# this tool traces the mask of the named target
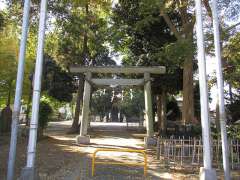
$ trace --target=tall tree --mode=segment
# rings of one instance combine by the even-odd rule
[[[184,42],[180,43],[175,43],[177,39],[171,33],[166,22],[164,21],[163,17],[159,16],[159,6],[152,6],[149,8],[140,0],[125,1],[123,0],[113,9],[112,24],[113,34],[112,42],[116,51],[120,51],[124,55],[123,64],[141,66],[161,65],[166,67],[167,71],[165,75],[153,75],[152,89],[154,94],[158,96],[157,101],[158,116],[159,122],[163,119],[166,119],[165,104],[166,106],[166,95],[169,93],[173,94],[182,89],[182,75],[181,62],[184,57],[180,54],[188,50]],[[172,16],[178,21],[179,17],[175,12]],[[159,123],[161,127],[164,123]],[[164,126],[159,128],[164,130]]]
[[[0,64],[1,68],[0,75],[0,88],[1,100],[4,100],[6,105],[10,105],[14,87],[14,83],[16,78],[16,69],[18,54],[18,45],[16,41],[17,36],[17,32],[12,24],[9,23],[3,30],[0,34],[1,41],[0,44]]]
[[[159,4],[160,10],[160,14],[164,19],[168,26],[171,31],[177,39],[178,43],[183,43],[188,45],[188,52],[185,56],[183,64],[183,100],[182,119],[185,124],[189,123],[193,120],[194,116],[194,111],[193,88],[193,61],[194,57],[193,40],[193,29],[195,22],[195,17],[191,11],[193,7],[193,2],[190,0],[186,1],[178,0],[174,1],[168,0],[163,3]],[[180,16],[179,21],[175,21],[170,15],[171,12],[174,12]]]
[[[234,88],[239,89],[240,89],[240,53],[239,55],[240,49],[240,33],[237,33],[235,36],[230,39],[226,46],[225,46],[223,55],[225,60],[226,60],[226,65],[224,73],[225,80],[233,86]]]
[[[109,1],[93,1],[88,0],[84,1],[75,1],[74,3],[64,2],[58,4],[55,13],[57,17],[56,24],[56,30],[58,34],[58,50],[56,54],[56,60],[60,63],[67,69],[70,65],[76,64],[85,66],[94,65],[103,65],[112,64],[112,61],[109,55],[108,47],[106,45],[107,21],[107,12],[110,5]],[[79,75],[79,82],[77,90],[76,106],[74,120],[70,132],[74,132],[78,131],[79,127],[79,122],[80,108],[82,101],[83,93],[84,77],[81,75]]]

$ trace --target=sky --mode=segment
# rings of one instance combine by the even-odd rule
[[[112,7],[116,7],[115,6],[118,2],[118,0],[112,0]]]
[[[6,8],[6,4],[4,0],[0,0],[0,10],[2,10]]]

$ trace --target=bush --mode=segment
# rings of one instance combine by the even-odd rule
[[[238,120],[240,120],[240,110],[239,112],[240,106],[240,97],[236,97],[238,98],[233,101],[235,102],[231,102],[233,103],[227,105],[227,110],[228,108],[227,114],[228,112],[228,117],[232,117],[230,118],[229,119],[230,123],[233,123],[237,121]]]
[[[40,103],[39,112],[39,127],[43,129],[47,127],[48,122],[51,120],[51,116],[53,112],[53,110],[49,104],[49,103],[45,101],[41,101]]]
[[[234,124],[229,126],[228,125],[227,130],[228,138],[239,139],[240,139],[240,124]]]

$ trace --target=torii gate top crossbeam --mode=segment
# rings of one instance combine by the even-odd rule
[[[105,74],[109,73],[114,74],[118,73],[127,74],[142,74],[146,73],[155,74],[163,74],[166,72],[166,68],[163,66],[154,66],[150,67],[140,66],[130,66],[126,67],[122,66],[103,66],[105,67],[99,66],[74,66],[70,67],[70,72],[75,73],[87,73],[85,72],[98,73]]]

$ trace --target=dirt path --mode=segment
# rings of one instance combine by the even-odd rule
[[[145,179],[143,175],[143,167],[129,167],[117,165],[96,165],[96,173],[94,177],[91,176],[91,158],[92,154],[96,149],[100,148],[129,149],[143,149],[143,141],[144,133],[136,128],[132,127],[130,129],[118,123],[108,123],[102,124],[98,123],[94,123],[90,126],[92,127],[90,132],[91,140],[91,144],[87,145],[82,145],[74,147],[84,154],[83,156],[79,156],[79,159],[69,164],[68,166],[61,169],[53,175],[58,179],[68,180],[75,179],[99,179],[108,180],[113,179],[117,180],[132,179]],[[108,162],[129,162],[140,163],[144,160],[141,155],[134,153],[101,152],[99,152],[97,158]],[[148,161],[151,162],[148,168],[148,179],[158,179],[161,177],[161,173],[160,164],[158,165],[153,158],[150,150],[148,153]],[[59,138],[61,134],[50,135],[55,138]],[[168,175],[168,179],[172,179],[170,175]]]
[[[75,158],[72,162],[58,170],[52,177],[55,179],[70,180],[75,179],[79,179],[114,180],[123,180],[127,179],[138,180],[147,179],[151,180],[160,179],[181,179],[182,174],[169,172],[167,169],[160,165],[160,162],[155,160],[154,151],[148,150],[148,175],[146,179],[143,175],[143,167],[129,167],[117,165],[96,165],[96,173],[94,177],[91,176],[91,157],[93,152],[98,148],[113,148],[120,149],[124,148],[137,149],[143,149],[144,144],[143,140],[144,136],[144,132],[140,130],[136,127],[129,127],[127,128],[125,124],[117,123],[92,123],[91,126],[92,127],[89,133],[91,137],[91,143],[88,145],[77,145],[73,144],[65,148],[67,148],[79,152],[79,156]],[[135,162],[140,163],[144,160],[139,154],[131,153],[124,153],[109,152],[105,153],[98,153],[98,160],[100,159],[109,162],[113,161],[118,162]],[[66,140],[66,138],[74,143],[75,137],[69,137],[62,133],[58,128],[59,124],[52,124],[52,127],[50,127],[48,133],[52,138],[60,140]],[[190,173],[189,175],[185,175],[184,178],[191,179],[197,179],[196,175]],[[53,127],[57,128],[53,132]]]
[[[160,162],[155,159],[154,150],[148,150],[148,177],[144,179],[142,167],[129,167],[117,165],[96,165],[96,174],[93,178],[91,175],[91,157],[93,152],[98,148],[127,148],[142,149],[144,133],[136,128],[129,129],[125,125],[117,123],[107,123],[103,124],[93,123],[90,133],[91,139],[91,143],[88,145],[76,145],[75,140],[76,134],[72,135],[66,134],[71,124],[70,120],[62,122],[51,122],[46,132],[47,138],[38,142],[37,147],[36,166],[41,180],[104,180],[140,180],[147,179],[151,180],[160,179],[175,179],[179,180],[184,179],[198,179],[198,170],[196,171],[189,170],[181,171],[172,170],[160,164]],[[121,161],[142,162],[142,157],[137,154],[119,153],[109,153],[98,153],[98,159],[103,158],[100,160],[123,162]],[[0,147],[0,180],[6,180],[6,172],[9,143],[9,136],[1,138]],[[19,177],[21,170],[25,166],[26,156],[27,141],[26,137],[20,137],[18,143],[16,165],[16,177]]]

